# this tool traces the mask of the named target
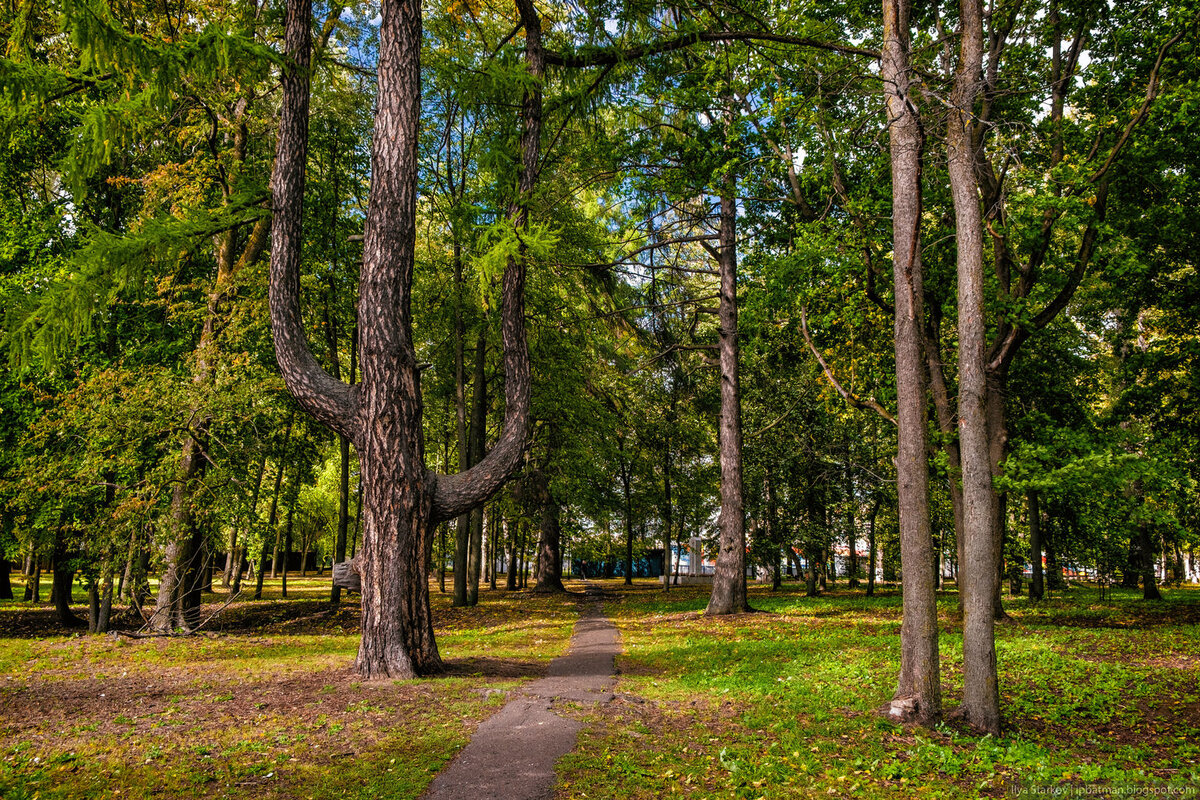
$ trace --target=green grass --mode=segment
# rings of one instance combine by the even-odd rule
[[[476,725],[501,706],[506,697],[488,690],[510,690],[543,671],[551,659],[563,653],[578,613],[574,599],[483,591],[478,608],[455,609],[434,589],[433,600],[440,652],[450,669],[447,675],[424,680],[360,683],[350,669],[357,649],[357,605],[345,607],[335,618],[313,620],[312,607],[329,593],[327,579],[289,580],[289,601],[269,598],[230,607],[224,633],[186,638],[129,640],[87,635],[33,635],[27,618],[23,637],[0,637],[0,798],[80,798],[412,798],[421,795],[434,775],[467,743]],[[5,621],[33,613],[29,603],[0,605],[0,632]],[[238,615],[259,622],[262,626],[244,627]]]
[[[1172,591],[1166,604],[1146,604],[1132,594],[1116,594],[1110,602],[1098,603],[1094,590],[1080,589],[1036,605],[1005,597],[1012,620],[997,627],[997,650],[1006,727],[1003,736],[979,738],[944,725],[933,731],[897,726],[874,712],[891,697],[898,669],[901,602],[896,595],[867,598],[860,592],[836,591],[820,598],[805,598],[790,584],[779,595],[754,586],[751,603],[765,613],[710,620],[701,615],[707,598],[703,589],[629,592],[607,605],[622,631],[624,647],[618,701],[592,714],[579,747],[561,766],[562,797],[619,798],[671,796],[769,798],[848,796],[871,798],[1001,796],[1009,786],[1088,785],[1200,786],[1200,628],[1185,621],[1200,618],[1200,590]],[[947,709],[961,698],[961,632],[951,594],[940,601],[941,648]]]
[[[606,580],[606,609],[623,633],[616,701],[604,707],[564,707],[587,722],[577,749],[560,764],[559,798],[613,798],[1000,797],[1013,786],[1193,787],[1200,784],[1200,589],[1173,589],[1163,604],[1118,591],[1101,603],[1093,589],[1076,589],[1036,604],[1005,596],[1011,620],[996,627],[1005,730],[1000,737],[977,737],[947,725],[931,730],[896,726],[874,712],[891,697],[898,668],[901,599],[891,590],[874,598],[840,588],[820,598],[805,598],[793,583],[777,594],[755,584],[751,603],[765,613],[710,619],[702,615],[708,597],[700,587],[663,592],[647,580],[630,589]],[[0,626],[24,618],[25,633],[0,640],[0,798],[416,798],[506,697],[487,690],[515,688],[563,652],[578,612],[574,599],[485,591],[475,609],[452,609],[446,596],[433,592],[438,641],[451,673],[428,680],[360,684],[349,668],[357,648],[356,607],[347,607],[335,618],[315,618],[328,579],[291,579],[287,601],[268,583],[267,600],[231,606],[213,638],[128,640],[30,632],[28,603],[0,604]],[[961,697],[961,627],[951,592],[940,599],[941,653],[947,710]]]

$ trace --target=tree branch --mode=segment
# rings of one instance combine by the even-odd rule
[[[1182,39],[1189,29],[1185,28],[1169,39],[1160,49],[1155,63],[1148,80],[1143,103],[1124,129],[1118,140],[1111,149],[1103,165],[1090,176],[1089,182],[1094,184],[1099,182],[1107,173],[1127,143],[1133,132],[1148,116],[1149,110],[1159,91],[1161,68],[1169,50]]]
[[[506,413],[499,439],[486,456],[463,473],[435,477],[432,515],[435,522],[452,519],[484,502],[503,486],[521,464],[530,436],[532,377],[525,326],[524,293],[527,256],[523,245],[517,253],[509,257],[502,280],[502,304],[501,332],[504,349]],[[525,62],[531,78],[522,100],[521,165],[516,196],[506,215],[517,232],[527,227],[530,201],[538,179],[543,112],[542,82],[545,70],[541,20],[532,0],[515,0],[525,32]]]
[[[278,363],[289,390],[305,410],[338,433],[353,436],[356,393],[353,388],[331,377],[316,360],[307,344],[300,309],[300,275],[304,187],[307,156],[310,79],[310,49],[311,0],[290,0],[286,10],[285,49],[288,61],[283,70],[280,130],[272,182],[273,213],[269,302],[272,331]]]
[[[842,386],[815,345],[808,328],[807,321],[806,307],[801,307],[802,334],[808,346],[820,365],[827,380],[851,407],[858,409],[871,409],[884,419],[894,425],[898,424],[895,417],[891,414],[880,404],[872,398],[862,400]]]
[[[675,51],[702,43],[742,41],[765,41],[806,47],[843,54],[878,59],[880,54],[875,51],[803,37],[794,37],[758,31],[708,31],[685,34],[662,42],[640,45],[625,49],[613,47],[577,53],[545,52],[546,64],[574,68],[611,65],[646,57]]]

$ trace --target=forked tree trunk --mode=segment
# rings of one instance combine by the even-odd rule
[[[893,195],[893,258],[895,297],[895,348],[898,428],[897,481],[903,578],[903,610],[900,671],[896,692],[886,711],[891,718],[933,724],[941,718],[941,699],[936,602],[932,571],[932,553],[928,493],[928,455],[926,425],[926,366],[923,353],[923,280],[921,254],[921,164],[924,139],[912,77],[910,33],[911,0],[883,0],[884,29],[881,66],[888,116]]]
[[[377,105],[372,150],[372,180],[365,223],[363,264],[360,277],[359,327],[362,382],[353,388],[326,374],[307,347],[300,306],[300,272],[309,95],[310,0],[289,0],[285,23],[285,50],[291,60],[283,71],[279,138],[272,184],[275,220],[272,229],[270,310],[277,360],[289,389],[309,414],[352,440],[359,454],[362,473],[362,548],[359,557],[362,589],[362,637],[355,667],[363,678],[408,678],[440,671],[441,662],[434,638],[428,594],[427,560],[436,523],[461,515],[493,495],[520,465],[529,430],[530,370],[524,323],[525,253],[520,251],[507,260],[501,291],[506,396],[504,429],[491,453],[464,473],[440,477],[425,468],[420,373],[412,338],[411,296],[416,238],[417,152],[420,105],[421,12],[418,0],[384,0],[380,9]],[[540,20],[530,0],[519,0],[530,78],[522,103],[521,166],[517,197],[506,218],[517,231],[526,227],[529,201],[538,171],[543,67]]]

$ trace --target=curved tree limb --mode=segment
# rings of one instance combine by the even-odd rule
[[[289,390],[305,410],[339,434],[353,435],[356,394],[353,388],[333,378],[320,365],[307,345],[300,310],[300,274],[302,231],[302,205],[307,155],[310,82],[310,46],[311,0],[301,0],[287,4],[285,28],[285,51],[288,61],[283,70],[280,130],[272,182],[273,213],[269,302],[272,331],[278,363]]]
[[[467,470],[454,475],[439,476],[435,479],[432,514],[435,521],[452,519],[483,502],[498,490],[521,465],[530,432],[532,378],[525,326],[524,291],[527,264],[525,250],[522,246],[518,253],[508,259],[502,281],[502,300],[501,333],[504,352],[506,414],[499,440],[483,459]],[[542,84],[546,61],[541,39],[541,21],[532,0],[515,0],[525,30],[526,66],[533,80],[525,92],[522,105],[521,164],[517,196],[506,215],[518,234],[527,227],[530,200],[538,178],[543,110]]]

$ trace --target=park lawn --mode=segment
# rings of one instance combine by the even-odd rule
[[[843,587],[818,598],[806,598],[794,583],[778,594],[753,584],[750,602],[764,613],[712,619],[702,616],[708,591],[684,586],[665,594],[647,580],[630,591],[608,581],[606,609],[621,629],[624,648],[615,702],[606,707],[573,711],[589,722],[577,750],[560,764],[559,798],[643,798],[669,796],[752,798],[854,797],[860,798],[1001,796],[1014,787],[1129,785],[1197,787],[1200,779],[1200,590],[1168,590],[1166,602],[1146,604],[1137,594],[1120,592],[1100,603],[1095,589],[1079,588],[1032,606],[1026,599],[1004,597],[1011,619],[996,628],[1005,733],[999,738],[980,738],[946,724],[935,730],[899,727],[874,712],[891,697],[898,669],[901,600],[892,589],[872,599]],[[952,592],[939,601],[945,704],[952,709],[961,697],[961,629]]]
[[[578,612],[577,599],[483,590],[478,608],[456,609],[432,586],[435,626],[448,674],[431,680],[358,683],[350,669],[358,644],[358,604],[353,598],[334,616],[325,615],[329,579],[290,579],[288,600],[280,600],[278,580],[268,584],[263,601],[232,604],[205,629],[209,635],[134,640],[56,632],[50,611],[21,602],[0,604],[0,797],[9,800],[28,798],[410,798],[419,796],[436,773],[465,745],[477,725],[504,703],[504,692],[544,673],[549,660],[564,653]],[[204,598],[217,608],[223,597]]]

